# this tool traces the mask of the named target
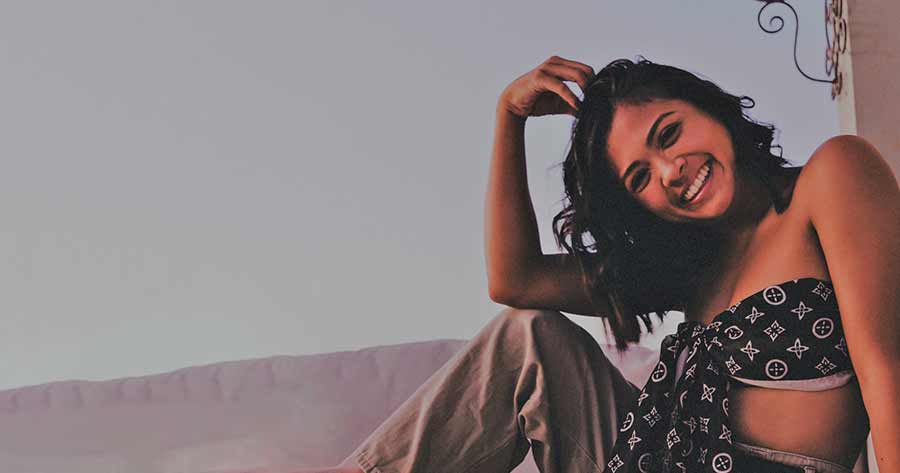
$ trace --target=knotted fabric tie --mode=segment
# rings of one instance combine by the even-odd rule
[[[722,344],[718,330],[722,322],[716,321],[705,327],[696,321],[685,321],[678,325],[677,332],[664,338],[659,361],[638,397],[633,409],[626,414],[604,473],[654,473],[658,472],[697,473],[729,473],[733,466],[732,435],[728,420],[727,375],[722,371],[728,368],[729,361],[722,362]],[[689,349],[680,380],[675,379],[678,357],[685,346]]]

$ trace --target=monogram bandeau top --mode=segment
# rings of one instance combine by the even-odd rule
[[[604,473],[638,473],[661,472],[694,473],[730,473],[733,465],[732,434],[728,418],[728,395],[729,379],[767,388],[811,391],[830,389],[846,384],[855,377],[842,327],[839,308],[831,281],[810,277],[803,277],[768,286],[722,311],[707,326],[693,320],[679,323],[676,333],[663,338],[660,359],[645,385],[626,413],[613,449],[604,468]]]

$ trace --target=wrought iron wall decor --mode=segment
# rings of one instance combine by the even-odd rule
[[[770,29],[763,25],[762,15],[767,8],[774,4],[785,5],[793,14],[795,19],[794,58],[795,65],[799,72],[812,81],[831,83],[832,87],[831,96],[833,100],[841,93],[843,81],[841,72],[839,68],[839,56],[845,52],[848,34],[847,27],[847,22],[844,11],[843,0],[826,0],[825,7],[825,33],[827,46],[825,53],[825,69],[829,79],[823,79],[812,77],[804,72],[800,67],[797,58],[797,42],[799,30],[799,19],[796,11],[786,0],[757,0],[765,3],[758,13],[758,23],[761,29],[768,33],[773,34],[781,31],[784,26],[784,20],[781,16],[773,15],[768,22]],[[777,22],[777,27],[772,25]]]

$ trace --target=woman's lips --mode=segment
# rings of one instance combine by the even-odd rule
[[[713,167],[711,161],[709,164],[709,171],[707,176],[698,194],[694,198],[694,199],[686,203],[688,207],[693,207],[703,199],[704,199],[711,184],[713,176]]]

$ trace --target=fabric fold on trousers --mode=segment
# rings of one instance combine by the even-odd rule
[[[499,314],[433,375],[350,455],[365,472],[386,473],[461,473],[510,471],[524,459],[530,447],[536,463],[543,472],[600,473],[602,461],[615,441],[622,411],[638,391],[607,358],[593,336],[562,313],[555,311],[507,309]]]

